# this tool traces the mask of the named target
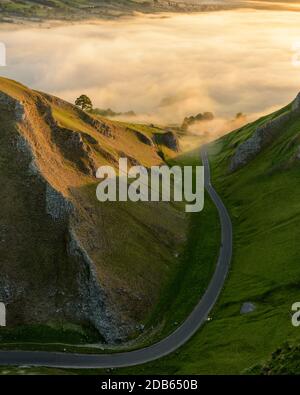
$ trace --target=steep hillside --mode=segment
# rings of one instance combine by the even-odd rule
[[[154,363],[125,371],[148,373],[202,373],[215,374],[252,373],[293,372],[298,361],[297,352],[300,341],[300,328],[293,326],[291,320],[293,303],[299,301],[300,293],[300,247],[299,243],[300,231],[300,105],[299,96],[286,107],[241,128],[227,135],[210,145],[210,158],[214,185],[228,208],[233,222],[233,260],[228,280],[217,305],[211,315],[213,319],[205,325],[190,342],[177,353]],[[245,302],[252,307],[246,314]],[[287,340],[292,348],[283,345]],[[284,360],[291,366],[284,368]]]
[[[42,93],[33,91],[15,82],[0,78],[0,177],[1,181],[0,202],[0,300],[7,304],[7,329],[1,330],[2,341],[8,336],[7,331],[26,326],[31,328],[29,332],[33,334],[35,325],[50,325],[55,328],[72,324],[95,330],[108,342],[115,342],[139,334],[143,328],[142,324],[150,315],[162,292],[179,265],[177,256],[182,251],[187,229],[187,219],[181,207],[166,203],[98,203],[95,193],[97,184],[94,171],[101,165],[108,164],[116,166],[120,157],[126,156],[131,164],[141,164],[147,167],[163,162],[160,154],[163,144],[171,156],[178,148],[177,144],[167,147],[170,140],[169,132],[156,143],[156,134],[164,135],[163,130],[147,129],[147,134],[124,125],[93,116],[62,100]],[[177,141],[174,135],[170,141]]]

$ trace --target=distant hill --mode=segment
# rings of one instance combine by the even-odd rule
[[[172,11],[176,12],[189,11],[211,10],[218,9],[222,6],[227,7],[226,2],[214,2],[210,0],[205,1],[181,0],[83,0],[74,0],[70,1],[56,0],[5,0],[0,2],[0,21],[14,20],[14,18],[31,19],[51,19],[72,20],[90,18],[115,18],[124,15],[129,15],[135,12],[141,12],[146,13],[162,11]]]
[[[92,114],[99,115],[105,117],[112,118],[121,116],[130,117],[136,117],[136,113],[133,111],[132,110],[124,112],[117,112],[111,109],[112,108],[104,109],[94,108],[96,109],[92,109],[91,112]]]

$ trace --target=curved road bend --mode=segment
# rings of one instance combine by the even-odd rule
[[[173,352],[189,340],[200,327],[207,319],[209,313],[215,304],[224,284],[230,265],[232,253],[232,226],[230,218],[226,208],[211,184],[209,163],[207,153],[204,149],[201,152],[205,175],[205,187],[210,196],[217,208],[219,214],[221,225],[221,244],[220,251],[215,271],[210,283],[205,293],[193,311],[183,324],[167,337],[155,344],[142,349],[121,353],[92,355],[34,351],[0,351],[0,365],[23,365],[68,368],[102,368],[123,367],[141,364],[155,360]]]

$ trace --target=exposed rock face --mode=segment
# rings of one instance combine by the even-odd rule
[[[78,281],[80,292],[80,299],[78,302],[78,308],[79,315],[83,315],[88,320],[92,322],[94,326],[98,329],[107,342],[114,342],[123,340],[128,333],[126,326],[120,324],[116,314],[109,305],[107,294],[100,285],[97,277],[95,265],[88,255],[76,236],[74,231],[70,228],[69,233],[68,251],[69,255],[75,259],[79,267],[78,276]]]
[[[142,143],[147,145],[152,146],[154,145],[152,140],[146,136],[144,134],[137,131],[135,131],[135,133],[137,137]]]
[[[23,120],[25,116],[24,107],[22,103],[20,101],[16,100],[10,96],[3,92],[0,92],[0,107],[6,111],[8,112],[12,112],[13,111],[16,121],[21,121]]]
[[[280,133],[284,132],[284,128],[287,123],[294,117],[299,116],[300,112],[300,92],[292,104],[292,108],[289,112],[284,113],[277,117],[258,127],[249,139],[239,145],[236,151],[231,160],[230,167],[230,171],[234,171],[248,163],[252,159],[264,148],[274,140],[278,135]]]
[[[171,131],[169,131],[163,134],[156,134],[154,135],[154,139],[157,144],[162,144],[169,148],[170,149],[177,152],[179,151],[179,144],[177,136]]]
[[[114,136],[112,127],[105,123],[97,119],[96,119],[87,113],[78,109],[78,114],[80,118],[106,137],[108,137],[113,138]]]
[[[62,221],[68,219],[68,216],[73,212],[73,207],[71,203],[60,193],[53,188],[50,184],[46,183],[46,213],[51,216],[54,220],[58,221]]]
[[[93,144],[98,143],[92,137],[84,133],[79,132],[66,128],[60,127],[54,118],[50,106],[43,100],[40,97],[37,101],[37,107],[39,112],[51,129],[52,137],[53,141],[58,147],[64,156],[66,158],[75,164],[79,170],[88,175],[95,176],[96,172],[96,166],[90,155],[90,148],[89,143]],[[56,105],[71,107],[65,101],[55,98],[50,101],[55,101]]]
[[[16,135],[14,140],[13,143],[15,146],[18,152],[18,153],[22,154],[25,158],[33,160],[33,154],[31,150],[30,146],[25,138],[21,135]]]
[[[56,126],[53,130],[52,134],[54,142],[55,142],[64,155],[64,157],[71,161],[79,170],[88,175],[95,176],[96,172],[96,166],[90,155],[91,150],[89,144],[83,140],[85,140],[84,134],[82,133],[65,128],[63,128]]]

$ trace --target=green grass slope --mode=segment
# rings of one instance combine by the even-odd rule
[[[231,215],[234,230],[233,261],[225,287],[211,315],[212,320],[206,323],[188,343],[175,353],[158,361],[137,367],[113,370],[113,373],[202,374],[249,374],[298,373],[298,352],[300,341],[300,330],[291,323],[291,307],[294,302],[299,301],[300,265],[299,231],[300,227],[300,114],[292,114],[281,127],[279,131],[269,136],[268,144],[244,166],[233,172],[229,171],[231,161],[239,146],[253,135],[259,127],[270,121],[276,121],[280,115],[291,113],[292,105],[243,127],[221,138],[209,147],[213,181],[215,187],[222,197]],[[190,232],[177,269],[170,278],[169,286],[161,293],[157,306],[157,319],[164,317],[160,335],[167,334],[181,322],[198,300],[212,272],[218,246],[218,220],[214,206],[206,199],[205,210],[190,221]],[[245,301],[255,304],[255,310],[247,314],[241,314],[240,310]],[[185,164],[197,161],[195,157],[176,158]],[[78,371],[82,373],[99,373],[95,371]],[[156,312],[153,316],[149,322],[155,322]],[[196,238],[197,231],[202,237]]]
[[[211,315],[212,319],[184,346],[173,354],[158,361],[141,366],[131,368],[114,370],[113,373],[176,374],[276,374],[299,373],[299,357],[300,329],[291,325],[291,307],[294,302],[299,301],[300,283],[300,248],[299,244],[300,222],[300,160],[298,155],[300,147],[300,116],[296,115],[287,120],[278,133],[274,135],[265,148],[244,166],[234,172],[229,171],[231,160],[240,144],[253,135],[258,127],[292,110],[290,105],[285,108],[233,132],[220,139],[209,147],[213,182],[229,210],[232,219],[234,232],[233,261],[225,287],[217,304]],[[206,261],[216,246],[211,240],[216,230],[212,228],[216,213],[208,201],[198,224],[207,230],[207,235],[197,253],[197,247],[190,237],[187,253],[196,252],[198,264],[207,255]],[[190,256],[191,267],[184,274],[185,279],[177,289],[177,295],[170,307],[171,313],[180,317],[182,309],[182,299],[190,299],[192,304],[196,302],[197,287],[193,285],[193,277],[196,269]],[[253,312],[241,315],[240,310],[244,302],[252,302],[256,307]],[[80,373],[95,373],[95,371],[80,371]],[[171,286],[170,293],[176,293]]]
[[[254,158],[242,168],[232,173],[228,172],[231,158],[239,144],[251,136],[258,126],[290,110],[291,105],[284,109],[259,120],[227,135],[210,146],[210,157],[212,169],[213,182],[229,210],[233,223],[234,234],[233,259],[229,277],[219,300],[212,314],[212,321],[206,324],[193,338],[190,342],[176,353],[159,361],[143,366],[117,372],[164,373],[233,374],[263,372],[252,367],[266,364],[272,354],[288,340],[292,346],[300,343],[300,329],[292,326],[291,319],[291,305],[299,300],[300,280],[300,246],[298,242],[300,231],[300,162],[297,156],[300,140],[300,116],[292,117],[282,128],[277,136]],[[252,312],[247,314],[240,314],[240,310],[244,302],[253,302],[257,308]]]

